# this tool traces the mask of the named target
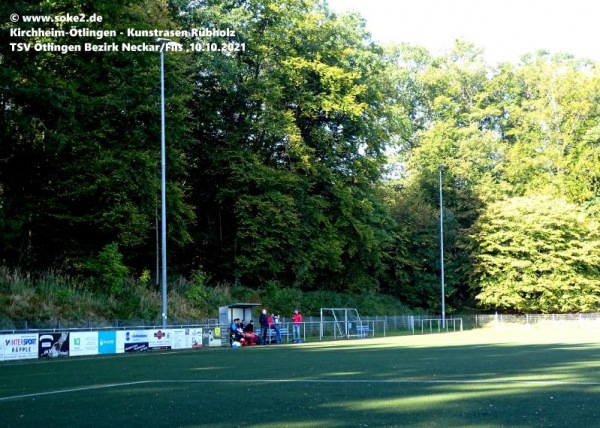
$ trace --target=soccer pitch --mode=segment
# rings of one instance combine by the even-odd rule
[[[453,333],[252,347],[235,350],[227,348],[188,351],[12,362],[0,363],[0,407],[3,427],[118,427],[125,426],[180,427],[210,426],[295,427],[382,427],[401,426],[424,427],[500,427],[597,426],[600,412],[600,346],[597,333],[575,329],[511,328],[502,330],[484,329]]]

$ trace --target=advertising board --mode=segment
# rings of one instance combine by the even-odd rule
[[[171,349],[172,345],[172,330],[167,329],[165,330],[157,329],[159,330],[148,330],[149,334],[149,338],[148,343],[149,349],[155,350],[160,349],[166,350],[167,349]]]
[[[4,335],[0,336],[0,361],[5,360],[33,359],[38,357],[38,344],[39,338],[37,333],[33,333],[31,334],[22,334]]]
[[[91,332],[87,331],[85,332],[71,332],[69,335],[69,355],[72,356],[96,355],[99,353],[98,344],[98,331]]]
[[[46,357],[51,358],[70,355],[69,351],[70,349],[69,336],[69,332],[63,332],[61,333],[49,333],[39,334],[38,347],[38,356],[41,358]]]
[[[113,354],[117,353],[117,336],[115,331],[101,331],[97,333],[99,337],[98,342],[98,354]]]

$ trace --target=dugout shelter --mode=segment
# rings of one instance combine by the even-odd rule
[[[219,307],[219,323],[221,326],[230,325],[232,321],[236,318],[240,318],[240,320],[245,320],[245,322],[249,322],[253,317],[253,308],[262,305],[259,303],[235,303]]]

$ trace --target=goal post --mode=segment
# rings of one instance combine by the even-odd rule
[[[321,341],[325,336],[333,336],[334,339],[341,338],[363,337],[363,325],[358,312],[356,308],[321,308],[320,311],[321,318],[320,327],[320,337]]]

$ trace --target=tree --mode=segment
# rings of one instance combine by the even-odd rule
[[[472,256],[472,281],[478,293],[477,298],[484,307],[525,312],[559,313],[596,311],[600,300],[600,225],[597,219],[589,216],[578,206],[563,199],[557,199],[545,196],[533,196],[508,199],[491,204],[470,230],[468,246]]]
[[[520,65],[502,64],[493,69],[482,62],[477,48],[459,41],[451,52],[440,57],[427,56],[417,48],[404,48],[399,57],[399,66],[412,71],[398,76],[398,86],[409,91],[405,96],[416,108],[411,114],[419,125],[408,139],[410,149],[403,152],[403,176],[399,182],[404,193],[398,196],[407,205],[397,222],[409,226],[411,219],[420,218],[436,206],[435,180],[438,165],[446,163],[449,167],[444,176],[445,203],[456,222],[454,232],[457,239],[446,244],[449,289],[455,294],[449,300],[459,299],[458,304],[469,300],[469,296],[479,285],[477,278],[470,275],[470,251],[457,243],[463,240],[473,224],[491,203],[512,198],[544,194],[559,199],[563,198],[582,207],[595,204],[598,198],[598,103],[594,101],[600,92],[598,69],[594,64],[565,55],[551,56],[544,52],[524,56]],[[421,251],[411,251],[415,256],[413,263],[407,264],[407,272],[419,266],[420,272],[436,273],[431,256]],[[433,289],[423,280],[410,280],[413,290]],[[412,228],[408,226],[407,230],[416,237],[408,242],[419,242]],[[430,228],[428,237],[436,232]]]
[[[502,128],[505,162],[502,172],[509,186],[511,196],[521,196],[540,193],[567,198],[580,203],[595,197],[592,182],[598,173],[598,163],[594,168],[595,151],[591,129],[598,125],[600,114],[597,99],[600,89],[600,76],[597,66],[586,60],[580,60],[568,55],[550,55],[543,51],[533,55],[524,55],[522,64],[515,68],[504,67],[496,79],[504,94],[502,105],[505,118]]]
[[[128,263],[138,267],[153,265],[155,216],[160,183],[158,178],[160,141],[159,108],[159,57],[157,53],[127,52],[81,52],[66,54],[31,51],[22,55],[8,52],[8,43],[2,43],[1,50],[4,78],[1,89],[0,136],[3,142],[0,157],[5,161],[0,173],[1,222],[3,238],[2,259],[26,269],[62,268],[75,270],[107,243],[117,242],[124,251]],[[183,243],[188,241],[187,226],[192,214],[184,200],[185,159],[182,153],[188,143],[186,92],[191,91],[184,79],[186,71],[184,56],[176,59],[167,54],[167,98],[169,186],[169,238],[174,242]],[[28,14],[96,13],[104,17],[101,29],[118,31],[114,42],[132,41],[118,33],[125,28],[176,28],[163,1],[151,0],[141,2],[97,2],[91,12],[86,2],[71,0],[25,5],[19,2],[18,8],[10,11]],[[74,40],[67,36],[51,40],[55,44],[72,44]],[[77,42],[99,42],[95,39],[82,37]],[[36,40],[14,38],[16,42],[31,42]]]
[[[435,308],[439,306],[440,263],[439,246],[439,193],[438,172],[440,164],[449,166],[443,175],[444,215],[444,247],[446,290],[448,306],[458,306],[468,299],[469,291],[460,268],[465,255],[456,244],[462,230],[472,225],[485,201],[492,199],[500,186],[494,171],[499,159],[499,138],[486,125],[491,112],[484,94],[488,85],[488,68],[482,60],[480,50],[468,43],[459,42],[448,54],[436,58],[426,54],[419,47],[404,47],[398,59],[400,67],[412,72],[398,75],[396,85],[408,91],[402,95],[416,108],[411,113],[419,125],[413,130],[413,135],[402,139],[410,142],[399,155],[403,166],[403,176],[399,178],[397,199],[394,210],[394,217],[407,237],[403,245],[407,247],[408,256],[402,264],[407,276],[402,285],[398,285],[402,298],[416,306]]]
[[[334,16],[321,2],[292,0],[250,1],[238,2],[203,2],[204,6],[188,16],[197,26],[209,21],[222,28],[235,28],[249,51],[227,56],[198,56],[197,63],[202,72],[198,77],[195,115],[199,120],[195,131],[199,144],[192,149],[195,168],[193,173],[194,203],[198,208],[197,242],[203,242],[196,250],[203,266],[222,277],[232,276],[248,284],[260,285],[271,279],[304,288],[318,287],[343,289],[378,288],[377,274],[382,271],[382,247],[388,238],[389,220],[385,207],[375,196],[376,185],[384,169],[384,149],[394,132],[395,119],[385,94],[383,82],[390,65],[379,48],[371,43],[361,21],[355,16]]]

